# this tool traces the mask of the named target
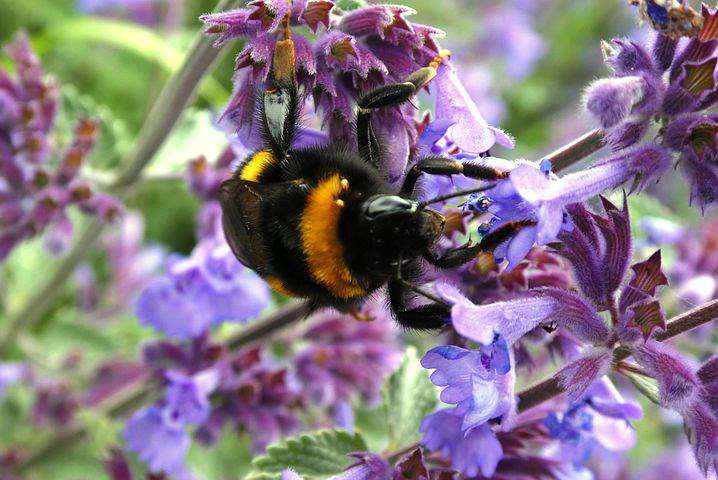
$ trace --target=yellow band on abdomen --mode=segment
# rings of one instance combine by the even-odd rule
[[[322,181],[310,191],[307,202],[302,214],[300,225],[302,248],[305,254],[308,268],[311,275],[315,281],[323,286],[336,297],[344,299],[358,298],[365,295],[366,291],[352,275],[344,259],[344,248],[339,237],[339,221],[342,209],[341,202],[337,202],[339,195],[343,191],[340,176],[335,174]]]

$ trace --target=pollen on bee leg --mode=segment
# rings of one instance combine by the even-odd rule
[[[345,206],[345,202],[341,199],[337,199],[335,202],[335,203],[339,208],[343,208]]]
[[[340,182],[341,187],[342,191],[348,191],[349,187],[349,183],[348,179],[344,178],[342,178]]]
[[[497,266],[494,256],[492,252],[480,252],[477,256],[477,260],[474,268],[480,273],[486,274],[494,270]]]
[[[362,322],[369,322],[374,321],[374,317],[371,316],[366,314],[361,313],[359,309],[355,308],[352,308],[348,313],[355,319]]]

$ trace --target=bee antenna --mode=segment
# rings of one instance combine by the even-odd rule
[[[485,186],[459,191],[454,192],[450,194],[443,195],[435,197],[432,199],[425,201],[419,203],[419,208],[424,208],[429,205],[443,201],[449,199],[480,192],[488,190],[494,187],[496,184],[491,184]]]

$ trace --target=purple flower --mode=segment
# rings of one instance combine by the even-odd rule
[[[522,200],[531,205],[536,210],[537,224],[536,242],[542,245],[554,240],[562,229],[566,205],[581,202],[597,195],[606,190],[617,188],[626,182],[633,179],[638,185],[646,185],[650,179],[661,174],[670,165],[670,158],[666,151],[655,145],[646,146],[607,159],[592,167],[582,171],[569,174],[557,179],[553,179],[537,169],[528,165],[522,165],[511,171],[510,182]]]
[[[591,385],[609,372],[611,365],[612,357],[612,353],[609,349],[603,348],[594,348],[585,352],[578,358],[573,360],[556,374],[560,384],[564,389],[568,396],[570,402],[574,403],[580,399]]]
[[[57,115],[59,88],[53,80],[45,78],[41,64],[30,48],[26,35],[21,34],[5,48],[15,67],[13,76],[4,69],[0,70],[0,178],[0,260],[4,259],[19,243],[42,233],[46,234],[46,245],[51,253],[59,254],[69,245],[72,233],[72,225],[66,213],[67,208],[73,205],[103,221],[111,221],[122,208],[117,200],[107,195],[94,192],[90,185],[81,178],[80,171],[82,165],[92,150],[98,131],[97,121],[86,119],[77,122],[72,139],[66,149],[60,149],[53,142],[53,129]]]
[[[508,345],[512,345],[526,333],[543,322],[548,322],[560,307],[560,303],[551,296],[538,293],[530,293],[507,300],[483,305],[476,305],[463,296],[457,289],[447,284],[437,284],[435,288],[442,298],[452,303],[451,316],[452,325],[458,333],[467,338],[485,345],[492,344],[497,335],[506,341]]]
[[[389,313],[380,302],[369,302],[362,308],[362,313],[373,319],[370,323],[361,323],[347,315],[331,312],[320,314],[317,322],[304,333],[303,337],[308,343],[307,347],[298,353],[295,362],[298,378],[303,383],[305,394],[312,403],[322,406],[329,406],[349,401],[357,394],[370,403],[378,400],[378,394],[385,377],[396,368],[401,356],[396,340],[397,332],[394,327]]]
[[[540,2],[524,2],[520,0],[510,0],[496,4],[488,5],[482,11],[482,28],[477,47],[480,57],[490,56],[498,57],[502,60],[504,71],[508,76],[518,79],[524,78],[534,70],[537,63],[545,54],[548,49],[540,34],[536,30],[534,24],[535,19],[541,12],[543,8]]]
[[[190,445],[190,438],[182,425],[167,423],[161,409],[156,406],[151,406],[135,413],[126,424],[123,435],[129,449],[138,454],[139,458],[146,464],[152,472],[174,474],[183,468],[185,459]]]
[[[27,376],[28,372],[27,368],[24,364],[7,362],[5,363],[0,363],[0,398],[3,397],[8,387],[21,381]]]
[[[644,100],[644,80],[637,76],[626,76],[615,78],[597,80],[588,87],[584,98],[585,108],[598,119],[603,128],[609,128],[618,124],[627,117],[636,104]]]
[[[461,429],[462,422],[461,417],[453,414],[451,410],[444,409],[436,412],[426,417],[420,427],[420,432],[423,433],[422,444],[430,451],[440,453],[443,457],[451,460],[452,467],[468,477],[474,477],[480,474],[486,477],[492,477],[503,454],[503,449],[496,436],[487,424],[483,424],[465,433]]]
[[[657,246],[675,244],[681,241],[686,235],[686,228],[670,220],[660,217],[642,217],[638,223],[646,236],[646,241],[651,245]]]
[[[570,205],[567,209],[574,227],[571,231],[562,232],[559,237],[565,246],[559,252],[571,262],[576,281],[585,295],[601,310],[609,309],[615,291],[621,286],[631,258],[632,244],[628,206],[626,198],[621,210],[604,198],[600,197],[606,215],[601,216],[590,212],[581,204]]]
[[[198,424],[203,422],[209,414],[210,408],[208,396],[217,386],[219,379],[217,371],[209,369],[189,377],[178,372],[170,371],[166,373],[169,383],[166,394],[166,404],[163,410],[167,423],[188,424]]]
[[[495,135],[481,115],[478,108],[460,81],[454,68],[450,65],[442,65],[434,82],[436,90],[436,101],[435,114],[437,119],[452,121],[452,125],[448,127],[446,134],[462,151],[469,153],[481,153],[490,149],[496,141]]]
[[[371,453],[355,453],[349,455],[358,461],[349,467],[342,473],[331,478],[337,480],[390,480],[393,476],[393,469],[385,459],[379,455]]]
[[[252,445],[255,452],[261,452],[268,444],[278,440],[281,436],[294,433],[300,425],[295,412],[303,403],[299,381],[285,368],[279,367],[267,353],[256,347],[237,351],[221,360],[221,380],[213,394],[213,400],[210,414],[197,430],[195,436],[202,444],[210,444],[216,441],[225,425],[233,425],[248,433],[252,440]]]
[[[718,15],[704,4],[701,16],[677,1],[672,9],[688,9],[679,14],[669,13],[654,1],[645,1],[642,6],[653,5],[666,21],[657,23],[657,16],[651,14],[651,8],[643,11],[661,34],[655,37],[650,53],[642,44],[619,39],[605,45],[606,62],[614,71],[614,77],[598,80],[588,89],[585,99],[586,108],[606,131],[606,140],[615,152],[628,151],[638,145],[649,130],[654,118],[661,118],[663,134],[660,145],[676,155],[691,186],[691,202],[695,201],[702,210],[718,198],[716,187],[718,172],[715,162],[717,152],[715,119],[707,111],[718,99],[718,87],[714,78],[718,57],[716,50],[718,42],[715,37]],[[682,34],[665,30],[670,23],[681,18],[688,22],[691,40],[679,50],[676,38]],[[692,12],[690,19],[680,17],[686,12]],[[653,176],[661,175],[662,170],[658,170]],[[667,68],[670,74],[663,75]]]
[[[505,341],[499,341],[490,352],[484,353],[447,345],[434,348],[428,351],[422,360],[422,367],[435,370],[430,379],[436,386],[445,387],[440,397],[443,402],[457,405],[452,413],[462,418],[461,430],[468,432],[494,418],[506,419],[515,409],[515,400],[513,396],[514,373],[510,371],[504,359],[509,356]],[[493,353],[499,349],[498,355]]]
[[[261,279],[237,262],[226,243],[211,239],[207,239],[197,245],[189,258],[176,261],[170,264],[166,275],[150,282],[138,299],[135,311],[141,322],[178,339],[195,338],[208,328],[229,321],[244,321],[257,315],[267,306],[270,296],[269,289]]]

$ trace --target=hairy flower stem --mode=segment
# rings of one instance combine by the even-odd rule
[[[310,311],[307,302],[292,302],[283,306],[271,314],[245,328],[227,340],[226,344],[229,349],[236,349],[259,340],[263,340],[287,326],[305,317]],[[104,401],[101,406],[101,414],[110,418],[123,418],[139,408],[153,400],[154,387],[149,376],[143,380],[121,390]],[[85,438],[88,432],[85,426],[80,423],[51,437],[30,454],[22,459],[15,468],[16,473],[23,473],[33,467],[61,454],[78,442]]]
[[[551,161],[553,171],[557,172],[565,169],[589,156],[599,150],[604,146],[604,137],[603,132],[599,129],[595,129],[585,134],[566,145],[550,153],[543,158]]]
[[[718,300],[714,300],[678,315],[668,322],[666,330],[654,335],[654,340],[663,341],[674,337],[710,322],[718,318]],[[561,394],[564,390],[559,384],[558,378],[554,376],[519,393],[518,398],[518,408],[519,412],[527,410]],[[614,349],[614,363],[620,362],[630,356],[630,349],[623,346]]]
[[[221,50],[213,47],[211,38],[199,32],[182,66],[170,79],[155,102],[142,127],[132,150],[123,164],[127,166],[110,187],[110,191],[121,197],[137,179],[167,138],[178,120],[182,112],[189,103],[202,78],[208,73],[213,62],[219,57]],[[0,357],[5,356],[20,332],[35,327],[51,309],[62,292],[65,283],[75,269],[89,254],[102,233],[104,225],[93,219],[81,234],[76,244],[29,298],[23,307],[14,314],[8,317],[0,337]],[[226,10],[234,5],[237,0],[220,0],[214,11]]]

